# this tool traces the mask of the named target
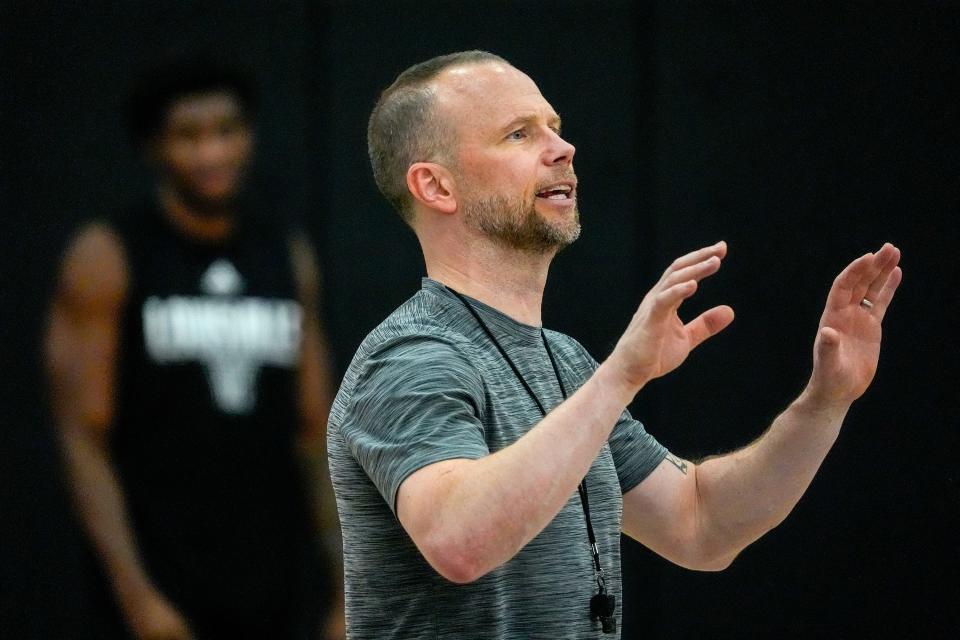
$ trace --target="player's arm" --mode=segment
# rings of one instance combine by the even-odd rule
[[[624,532],[663,556],[685,567],[708,570],[725,568],[741,550],[781,522],[798,502],[838,435],[843,420],[851,403],[863,394],[873,378],[878,361],[882,319],[900,281],[899,251],[887,244],[879,252],[863,256],[851,264],[837,277],[829,294],[815,343],[813,372],[805,391],[775,420],[761,438],[741,450],[694,464],[670,456],[652,474],[624,496]],[[872,308],[859,304],[865,298],[872,302]]]
[[[185,621],[154,587],[144,569],[127,518],[123,494],[106,445],[113,417],[121,314],[128,287],[127,267],[121,244],[108,228],[94,223],[81,231],[66,251],[57,288],[51,306],[45,346],[45,362],[48,373],[54,414],[58,425],[72,491],[80,516],[107,571],[127,620],[139,638],[161,638],[178,639],[191,637]]]
[[[724,328],[733,318],[729,307],[713,308],[686,325],[677,318],[677,307],[696,290],[698,281],[716,272],[727,247],[722,242],[679,258],[646,296],[610,358],[599,366],[594,375],[575,393],[515,443],[495,453],[475,460],[453,459],[428,465],[410,475],[399,487],[396,507],[398,518],[427,561],[444,577],[456,582],[471,582],[510,559],[552,520],[575,491],[627,405],[646,382],[677,367],[696,345]]]
[[[332,401],[333,376],[330,351],[319,313],[320,277],[316,257],[307,239],[298,235],[291,240],[291,252],[294,271],[297,283],[299,301],[303,310],[301,352],[300,364],[298,370],[297,401],[302,423],[299,441],[301,452],[309,461],[312,470],[310,480],[314,482],[316,514],[322,532],[333,534],[335,539],[339,530],[339,523],[329,475],[326,469],[326,425]]]
[[[299,441],[299,452],[304,463],[306,479],[310,483],[309,492],[317,526],[323,541],[335,591],[325,635],[329,639],[345,637],[341,542],[338,516],[327,464],[326,443],[326,426],[332,400],[333,370],[328,342],[320,318],[320,273],[315,254],[307,238],[298,234],[291,239],[291,257],[298,290],[298,296],[303,312],[301,355],[298,373],[297,401],[302,423]]]

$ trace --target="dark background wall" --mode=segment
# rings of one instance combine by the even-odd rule
[[[576,164],[582,187],[583,238],[556,261],[548,288],[544,322],[579,338],[600,359],[607,354],[646,289],[675,255],[723,237],[731,246],[723,271],[704,286],[688,313],[723,301],[739,314],[733,326],[699,350],[680,370],[644,389],[633,408],[651,432],[681,456],[696,457],[732,449],[753,440],[802,387],[809,369],[812,338],[830,280],[849,260],[890,240],[902,247],[905,281],[886,321],[884,352],[875,384],[851,412],[838,442],[795,512],[721,574],[697,574],[674,567],[625,540],[625,638],[768,636],[866,637],[884,631],[923,637],[946,636],[960,627],[958,616],[958,384],[956,324],[960,131],[957,108],[960,6],[948,2],[720,3],[542,2],[166,2],[5,3],[0,12],[0,176],[3,372],[0,441],[0,636],[12,638],[84,638],[83,544],[69,504],[42,392],[37,346],[59,255],[76,222],[143,195],[150,181],[126,142],[117,113],[136,70],[168,49],[209,48],[251,69],[264,88],[256,188],[276,203],[277,215],[302,219],[320,247],[325,275],[327,320],[340,372],[367,331],[418,287],[422,269],[417,243],[375,191],[365,156],[364,123],[378,92],[409,64],[443,52],[476,47],[498,52],[529,73],[564,118],[565,134],[578,148]]]

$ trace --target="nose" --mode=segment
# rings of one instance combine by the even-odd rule
[[[567,165],[571,164],[576,150],[574,146],[563,138],[557,133],[551,130],[550,133],[550,141],[546,158],[548,164],[553,165],[561,164],[562,165]]]
[[[221,161],[229,155],[230,147],[229,142],[224,136],[215,134],[204,135],[199,141],[196,148],[199,159],[208,163],[217,163]]]

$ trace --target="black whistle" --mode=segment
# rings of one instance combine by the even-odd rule
[[[599,593],[591,598],[590,605],[590,612],[591,620],[600,621],[603,633],[611,634],[616,632],[617,628],[617,624],[615,616],[615,597],[606,593]]]

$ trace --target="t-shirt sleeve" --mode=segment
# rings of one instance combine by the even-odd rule
[[[456,458],[476,459],[489,454],[481,421],[483,386],[479,373],[452,343],[436,338],[414,337],[393,340],[376,349],[365,361],[353,391],[347,421],[339,428],[353,455],[390,507],[395,513],[397,491],[404,480],[417,470],[433,463]]]
[[[627,409],[623,411],[609,438],[608,442],[617,472],[622,494],[626,493],[639,484],[659,465],[668,453],[667,449],[645,430],[643,424],[633,418]]]

